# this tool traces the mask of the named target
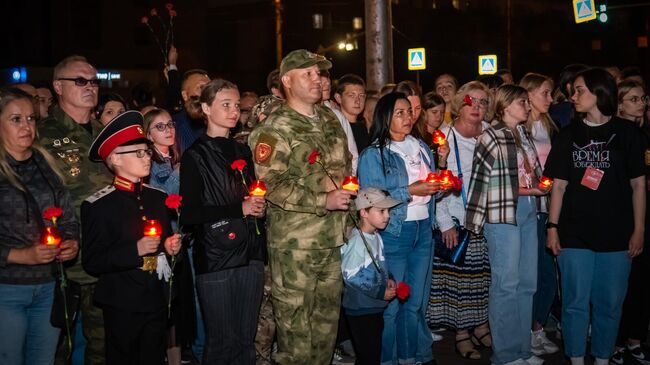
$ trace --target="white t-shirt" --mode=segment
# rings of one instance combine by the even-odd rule
[[[330,108],[338,118],[342,128],[346,135],[348,144],[348,149],[352,156],[352,175],[356,175],[358,163],[358,150],[351,127],[349,121],[345,117],[342,112],[334,108],[330,107]]]
[[[551,140],[548,132],[542,123],[542,121],[534,121],[531,135],[542,169],[544,168],[546,160],[551,149]]]
[[[428,174],[431,172],[427,164],[427,161],[422,158],[427,155],[422,151],[419,142],[413,137],[408,135],[403,142],[391,141],[389,145],[389,149],[397,154],[404,160],[409,180],[408,183],[409,185],[419,180],[425,180]],[[431,196],[412,196],[412,201],[408,204],[406,221],[422,220],[429,217],[429,210],[428,206]]]

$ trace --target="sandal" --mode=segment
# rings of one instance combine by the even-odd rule
[[[462,357],[466,359],[475,360],[481,360],[481,354],[475,349],[471,340],[469,336],[464,338],[455,340],[455,352]],[[459,346],[459,344],[469,342],[469,345]]]
[[[475,346],[479,348],[490,348],[492,345],[492,340],[490,331],[489,330],[482,335],[480,337],[476,335],[476,332],[472,333],[471,341],[474,345]],[[484,343],[483,339],[487,337],[489,336],[489,337]]]

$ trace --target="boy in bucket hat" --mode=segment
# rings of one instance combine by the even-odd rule
[[[94,300],[104,311],[106,364],[163,364],[166,345],[167,304],[166,282],[171,272],[165,254],[176,255],[180,249],[180,235],[172,234],[169,210],[165,205],[166,193],[142,184],[141,179],[149,175],[151,150],[142,128],[143,117],[138,111],[128,111],[114,118],[99,134],[89,149],[89,159],[96,162],[104,161],[115,176],[113,183],[87,198],[81,205],[83,268],[90,274],[99,278],[94,294]],[[145,227],[148,223],[152,227],[146,226],[149,234],[145,236]]]

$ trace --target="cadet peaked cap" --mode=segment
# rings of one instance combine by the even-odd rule
[[[320,70],[327,70],[332,67],[332,63],[323,56],[303,49],[299,49],[291,52],[282,59],[279,70],[280,70],[279,76],[281,77],[289,71],[296,69],[301,69],[313,66],[317,64]]]
[[[89,160],[96,162],[100,162],[105,161],[112,151],[119,146],[141,143],[150,143],[144,134],[143,125],[143,117],[141,113],[137,111],[126,111],[116,117],[107,124],[98,135],[91,145],[89,152]]]
[[[363,189],[359,191],[355,200],[355,205],[357,210],[363,209],[371,207],[384,208],[390,208],[395,206],[401,203],[401,202],[395,199],[389,197],[388,194],[381,190],[373,187],[368,187],[370,188]]]

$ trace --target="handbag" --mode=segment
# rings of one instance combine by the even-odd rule
[[[452,216],[458,235],[458,244],[454,247],[450,249],[443,243],[442,236],[442,232],[438,229],[433,229],[433,238],[435,243],[434,250],[434,255],[439,258],[447,262],[457,265],[463,264],[471,235],[469,231],[462,226],[457,218]],[[458,176],[461,181],[461,194],[465,209],[467,206],[467,199],[462,178],[463,177],[461,168],[458,148],[455,134],[450,127],[450,131],[454,139],[454,148],[458,172]]]

